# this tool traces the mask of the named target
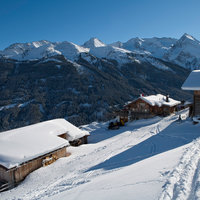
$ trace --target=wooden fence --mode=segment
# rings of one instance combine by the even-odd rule
[[[10,183],[0,183],[0,192],[3,192],[10,189],[14,187],[14,185]]]

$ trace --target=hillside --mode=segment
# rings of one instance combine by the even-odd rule
[[[44,40],[34,42],[13,44],[0,52],[0,86],[1,90],[0,94],[0,131],[3,131],[59,117],[64,118],[76,125],[81,125],[90,123],[94,121],[105,121],[110,119],[112,111],[117,108],[121,107],[128,101],[133,100],[142,93],[146,95],[160,93],[164,95],[168,94],[173,98],[180,100],[190,100],[192,96],[191,92],[182,91],[180,87],[192,69],[199,68],[200,64],[199,56],[200,50],[200,42],[188,34],[184,34],[180,39],[168,38],[133,38],[125,42],[116,42],[112,44],[105,44],[97,38],[92,38],[81,46],[68,41],[60,42],[53,42]]]
[[[126,102],[134,99],[142,93],[146,95],[160,93],[165,95],[168,94],[178,100],[187,99],[191,98],[191,94],[181,90],[181,86],[188,75],[190,71],[179,66],[152,57],[139,63],[134,61],[129,63],[118,65],[117,61],[104,58],[100,58],[83,53],[81,54],[76,62],[71,61],[61,55],[29,61],[18,61],[4,58],[0,60],[0,86],[1,90],[0,101],[0,131],[11,129],[55,118],[64,118],[76,125],[80,125],[90,123],[94,121],[105,121],[109,119],[115,105],[122,105]],[[87,60],[88,57],[93,58],[92,63]]]
[[[148,199],[166,199],[199,199],[199,151],[200,147],[199,134],[200,125],[193,125],[189,118],[182,122],[177,121],[179,113],[178,114],[163,118],[156,117],[152,119],[135,121],[127,124],[119,130],[109,131],[106,128],[108,123],[94,123],[81,127],[84,129],[89,130],[91,134],[88,145],[83,145],[77,148],[71,147],[67,150],[73,154],[69,157],[63,158],[51,165],[39,169],[29,175],[18,187],[6,192],[0,194],[1,200],[8,199],[38,200],[43,199],[78,199],[96,199]],[[187,113],[187,111],[182,111],[182,113]]]

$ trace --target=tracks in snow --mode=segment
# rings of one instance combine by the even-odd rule
[[[47,197],[53,196],[64,191],[70,190],[81,185],[85,185],[95,179],[95,177],[103,175],[107,173],[111,173],[111,171],[101,169],[93,171],[85,172],[90,168],[103,162],[120,153],[125,151],[155,135],[158,134],[176,120],[178,119],[178,115],[174,115],[165,118],[161,118],[156,120],[148,120],[143,122],[139,122],[132,124],[130,124],[126,127],[124,127],[124,132],[121,133],[101,142],[95,144],[91,144],[87,146],[79,147],[83,149],[69,158],[63,159],[59,164],[55,163],[51,166],[48,166],[48,170],[44,168],[38,170],[32,174],[32,181],[35,182],[40,181],[40,188],[37,184],[35,187],[29,187],[31,182],[27,181],[27,184],[23,183],[19,189],[19,198],[23,199],[32,200],[38,200],[43,199]],[[150,143],[149,154],[151,155],[155,152],[157,147],[154,143]],[[40,175],[41,181],[37,179],[37,175]],[[44,175],[40,173],[44,170]],[[45,180],[45,177],[48,178],[48,181]]]
[[[76,166],[76,172],[69,176],[69,175],[64,176],[54,183],[50,183],[47,188],[45,187],[39,191],[35,192],[33,196],[28,199],[41,199],[45,196],[52,196],[59,193],[63,191],[70,190],[81,185],[85,184],[89,182],[97,176],[104,175],[102,174],[110,173],[110,171],[100,170],[95,171],[85,172],[88,168],[106,160],[115,155],[122,152],[155,135],[160,133],[164,129],[177,119],[177,115],[164,118],[160,119],[158,122],[144,126],[139,127],[137,130],[131,131],[133,130],[126,131],[123,133],[123,137],[119,135],[113,137],[108,140],[95,144],[92,151],[88,152],[87,156],[80,155],[74,158],[68,165],[72,168]],[[149,154],[152,155],[156,150],[156,145],[152,143]],[[81,167],[77,169],[77,162]]]
[[[187,147],[177,166],[175,168],[169,175],[169,177],[163,187],[163,190],[161,195],[159,199],[162,200],[187,200],[185,199],[193,200],[200,199],[200,139],[197,139],[191,143],[189,147]]]

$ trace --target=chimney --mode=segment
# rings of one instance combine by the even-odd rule
[[[169,95],[166,95],[166,102],[169,102]]]

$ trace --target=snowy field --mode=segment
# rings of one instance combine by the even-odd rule
[[[30,174],[18,187],[6,192],[0,193],[0,200],[41,200],[45,199],[52,200],[86,200],[100,200],[104,199],[115,200],[130,200],[135,199],[144,200],[161,199],[159,200],[178,199],[182,200],[187,199],[200,199],[200,124],[194,125],[190,119],[180,122],[178,120],[178,114],[163,118],[157,117],[152,119],[135,121],[127,124],[118,130],[111,131],[107,130],[107,123],[94,123],[81,127],[90,132],[89,144],[78,147],[70,147],[66,149],[73,154],[70,157],[62,158],[51,165],[39,169]]]

